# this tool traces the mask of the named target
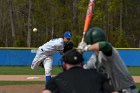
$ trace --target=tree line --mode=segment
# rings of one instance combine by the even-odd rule
[[[89,0],[0,0],[0,46],[3,47],[37,47],[41,45],[51,39],[51,38],[63,36],[64,31],[71,31],[73,35],[73,39],[71,40],[74,42],[75,48],[81,40],[87,8],[88,6]],[[108,40],[116,47],[121,48],[128,48],[133,47],[135,48],[140,47],[140,17],[139,19],[140,13],[140,0],[96,0],[96,5],[94,10],[94,14],[92,20],[90,24],[90,27],[95,26],[103,28],[107,33]],[[37,27],[38,31],[33,33],[32,29]]]

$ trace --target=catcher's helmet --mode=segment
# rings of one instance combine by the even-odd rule
[[[63,62],[74,65],[78,64],[83,62],[84,60],[82,53],[78,52],[76,49],[72,49],[68,51],[62,56],[62,62]]]
[[[97,42],[104,41],[106,41],[107,40],[105,30],[104,32],[101,28],[95,27],[94,27],[90,29],[89,30],[86,34],[85,37],[85,42],[88,44],[93,44]]]

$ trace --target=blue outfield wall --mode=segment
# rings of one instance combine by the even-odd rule
[[[0,66],[8,66],[6,65],[15,66],[30,66],[33,59],[34,58],[36,53],[36,49],[32,48],[28,49],[26,48],[0,48]],[[118,49],[119,52],[122,58],[127,66],[140,66],[140,49]],[[54,60],[53,65],[61,65],[61,60],[60,62],[61,56],[59,53],[57,53],[53,55]],[[83,56],[85,60],[85,63],[93,53],[94,52],[84,52]]]

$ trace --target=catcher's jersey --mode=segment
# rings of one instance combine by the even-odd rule
[[[95,68],[99,71],[104,73],[108,75],[108,76],[111,80],[111,82],[115,90],[119,90],[123,89],[128,88],[133,85],[134,85],[134,82],[132,78],[129,73],[127,68],[120,56],[116,49],[112,48],[112,54],[111,56],[107,56],[103,54],[104,53],[100,51],[98,56],[92,56],[88,63],[87,62],[86,68],[90,68],[94,67]]]
[[[107,77],[100,73],[99,73],[96,71],[92,69],[88,70],[86,70],[80,67],[73,67],[68,70],[63,72],[64,73],[61,73],[55,77],[49,80],[47,84],[46,85],[46,89],[48,89],[52,91],[52,93],[111,93],[112,89],[108,83]]]
[[[55,38],[57,39],[52,39],[43,45],[38,48],[40,49],[44,52],[45,52],[46,55],[52,55],[56,52],[58,51],[62,51],[64,48],[64,43],[63,38]]]

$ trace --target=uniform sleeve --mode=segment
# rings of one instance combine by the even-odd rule
[[[96,69],[96,61],[97,63],[96,56],[95,55],[91,55],[91,56],[87,62],[87,63],[83,65],[83,68],[86,69],[94,69],[92,68]]]
[[[99,42],[99,50],[103,52],[106,56],[111,56],[112,54],[112,46],[109,42],[103,41],[101,42]]]
[[[49,80],[45,87],[45,89],[52,91],[54,93],[56,91],[58,91],[58,88],[55,82],[55,78],[53,78]]]
[[[64,43],[62,38],[61,40],[58,41],[56,45],[56,50],[59,51],[63,51],[64,47]]]

